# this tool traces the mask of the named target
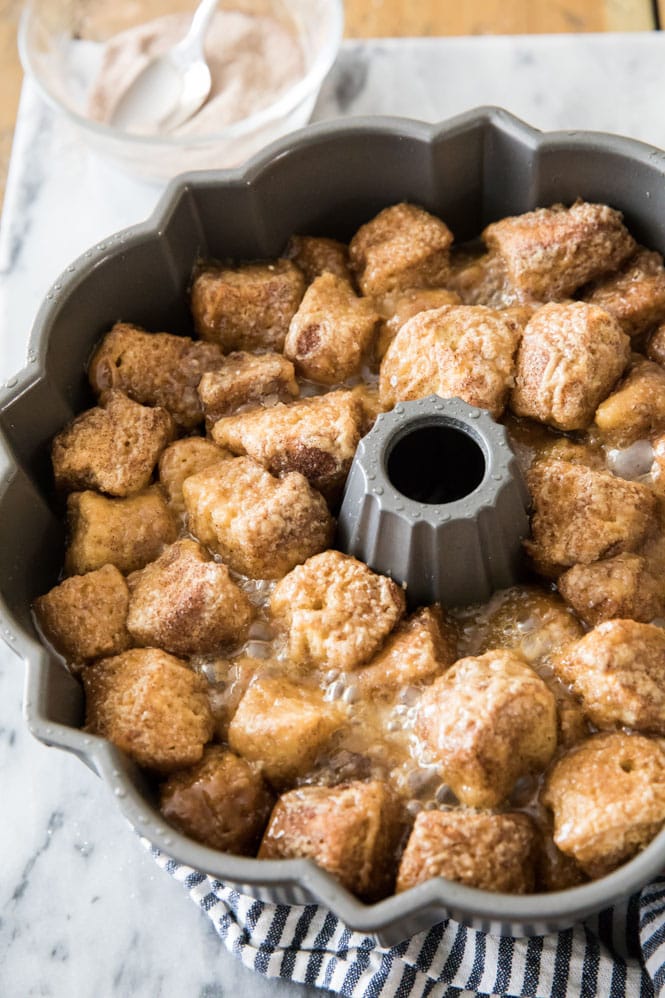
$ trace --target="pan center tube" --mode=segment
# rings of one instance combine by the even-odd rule
[[[522,543],[528,532],[528,492],[504,428],[487,413],[458,399],[444,399],[434,395],[424,399],[397,404],[392,411],[379,415],[373,428],[359,444],[346,485],[338,522],[338,547],[368,564],[372,569],[404,585],[411,607],[439,602],[448,606],[487,601],[494,591],[514,585],[524,577]]]
[[[428,505],[439,505],[455,502],[471,494],[480,484],[486,472],[486,462],[482,447],[462,427],[444,416],[435,421],[423,423],[419,418],[397,439],[393,439],[391,448],[387,456],[387,476],[392,485],[406,498]]]

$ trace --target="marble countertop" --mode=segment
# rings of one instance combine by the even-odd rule
[[[0,856],[0,994],[12,998],[34,996],[166,998],[235,996],[241,992],[249,998],[315,995],[315,989],[282,982],[268,982],[244,969],[224,950],[206,916],[197,909],[179,884],[160,871],[116,810],[111,793],[77,759],[38,744],[25,729],[21,711],[23,670],[20,661],[0,644]],[[500,105],[540,129],[592,129],[622,133],[665,148],[665,35],[649,34],[398,40],[346,43],[316,106],[315,120],[354,114],[391,114],[438,120],[482,104]],[[114,231],[148,216],[161,190],[124,177],[88,153],[71,127],[45,107],[28,83],[23,92],[0,235],[0,382],[8,380],[24,363],[30,326],[43,295],[72,258]]]

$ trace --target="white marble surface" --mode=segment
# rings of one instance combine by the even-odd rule
[[[40,745],[26,732],[21,715],[22,666],[0,645],[0,995],[12,998],[33,996],[170,998],[234,996],[243,993],[249,998],[317,993],[295,984],[267,982],[243,969],[222,947],[208,921],[177,884],[158,870],[117,812],[110,794],[78,760]],[[346,44],[314,114],[319,119],[342,114],[395,114],[437,120],[481,104],[498,104],[542,129],[595,129],[622,133],[665,147],[665,35],[649,35],[408,40]],[[72,129],[46,109],[28,85],[24,91],[0,236],[0,381],[6,381],[24,362],[30,325],[42,296],[70,259],[111,232],[148,216],[160,190],[130,180],[89,155]]]

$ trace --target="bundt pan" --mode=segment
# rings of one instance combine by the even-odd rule
[[[595,133],[539,133],[499,109],[479,109],[438,125],[398,119],[354,119],[313,126],[275,144],[240,170],[186,175],[172,182],[150,221],[106,240],[75,262],[47,295],[32,332],[31,355],[36,358],[2,396],[0,408],[0,511],[3,538],[0,553],[0,625],[3,638],[26,663],[25,714],[31,732],[43,742],[76,753],[115,792],[109,796],[139,832],[166,853],[261,900],[292,904],[322,902],[352,928],[375,936],[384,944],[394,943],[449,916],[493,933],[531,935],[557,931],[639,889],[665,865],[665,830],[636,858],[601,880],[556,893],[527,896],[498,895],[438,879],[369,907],[360,902],[307,860],[261,861],[225,855],[186,839],[164,823],[140,770],[108,742],[82,732],[83,700],[80,684],[40,642],[31,617],[31,600],[55,585],[64,555],[63,525],[53,500],[49,460],[50,438],[78,411],[91,403],[84,369],[94,344],[119,316],[150,328],[191,334],[186,289],[196,257],[266,258],[277,255],[294,231],[345,238],[383,207],[407,199],[443,217],[460,241],[475,236],[492,220],[560,201],[569,203],[579,198],[608,203],[624,212],[630,230],[642,243],[665,253],[665,153],[637,142]]]

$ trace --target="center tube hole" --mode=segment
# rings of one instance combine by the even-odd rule
[[[486,468],[485,456],[481,447],[467,432],[455,425],[443,423],[416,426],[402,435],[389,453],[386,471],[391,484],[405,497],[424,504],[438,505],[452,503],[467,496],[476,489],[484,477]]]

